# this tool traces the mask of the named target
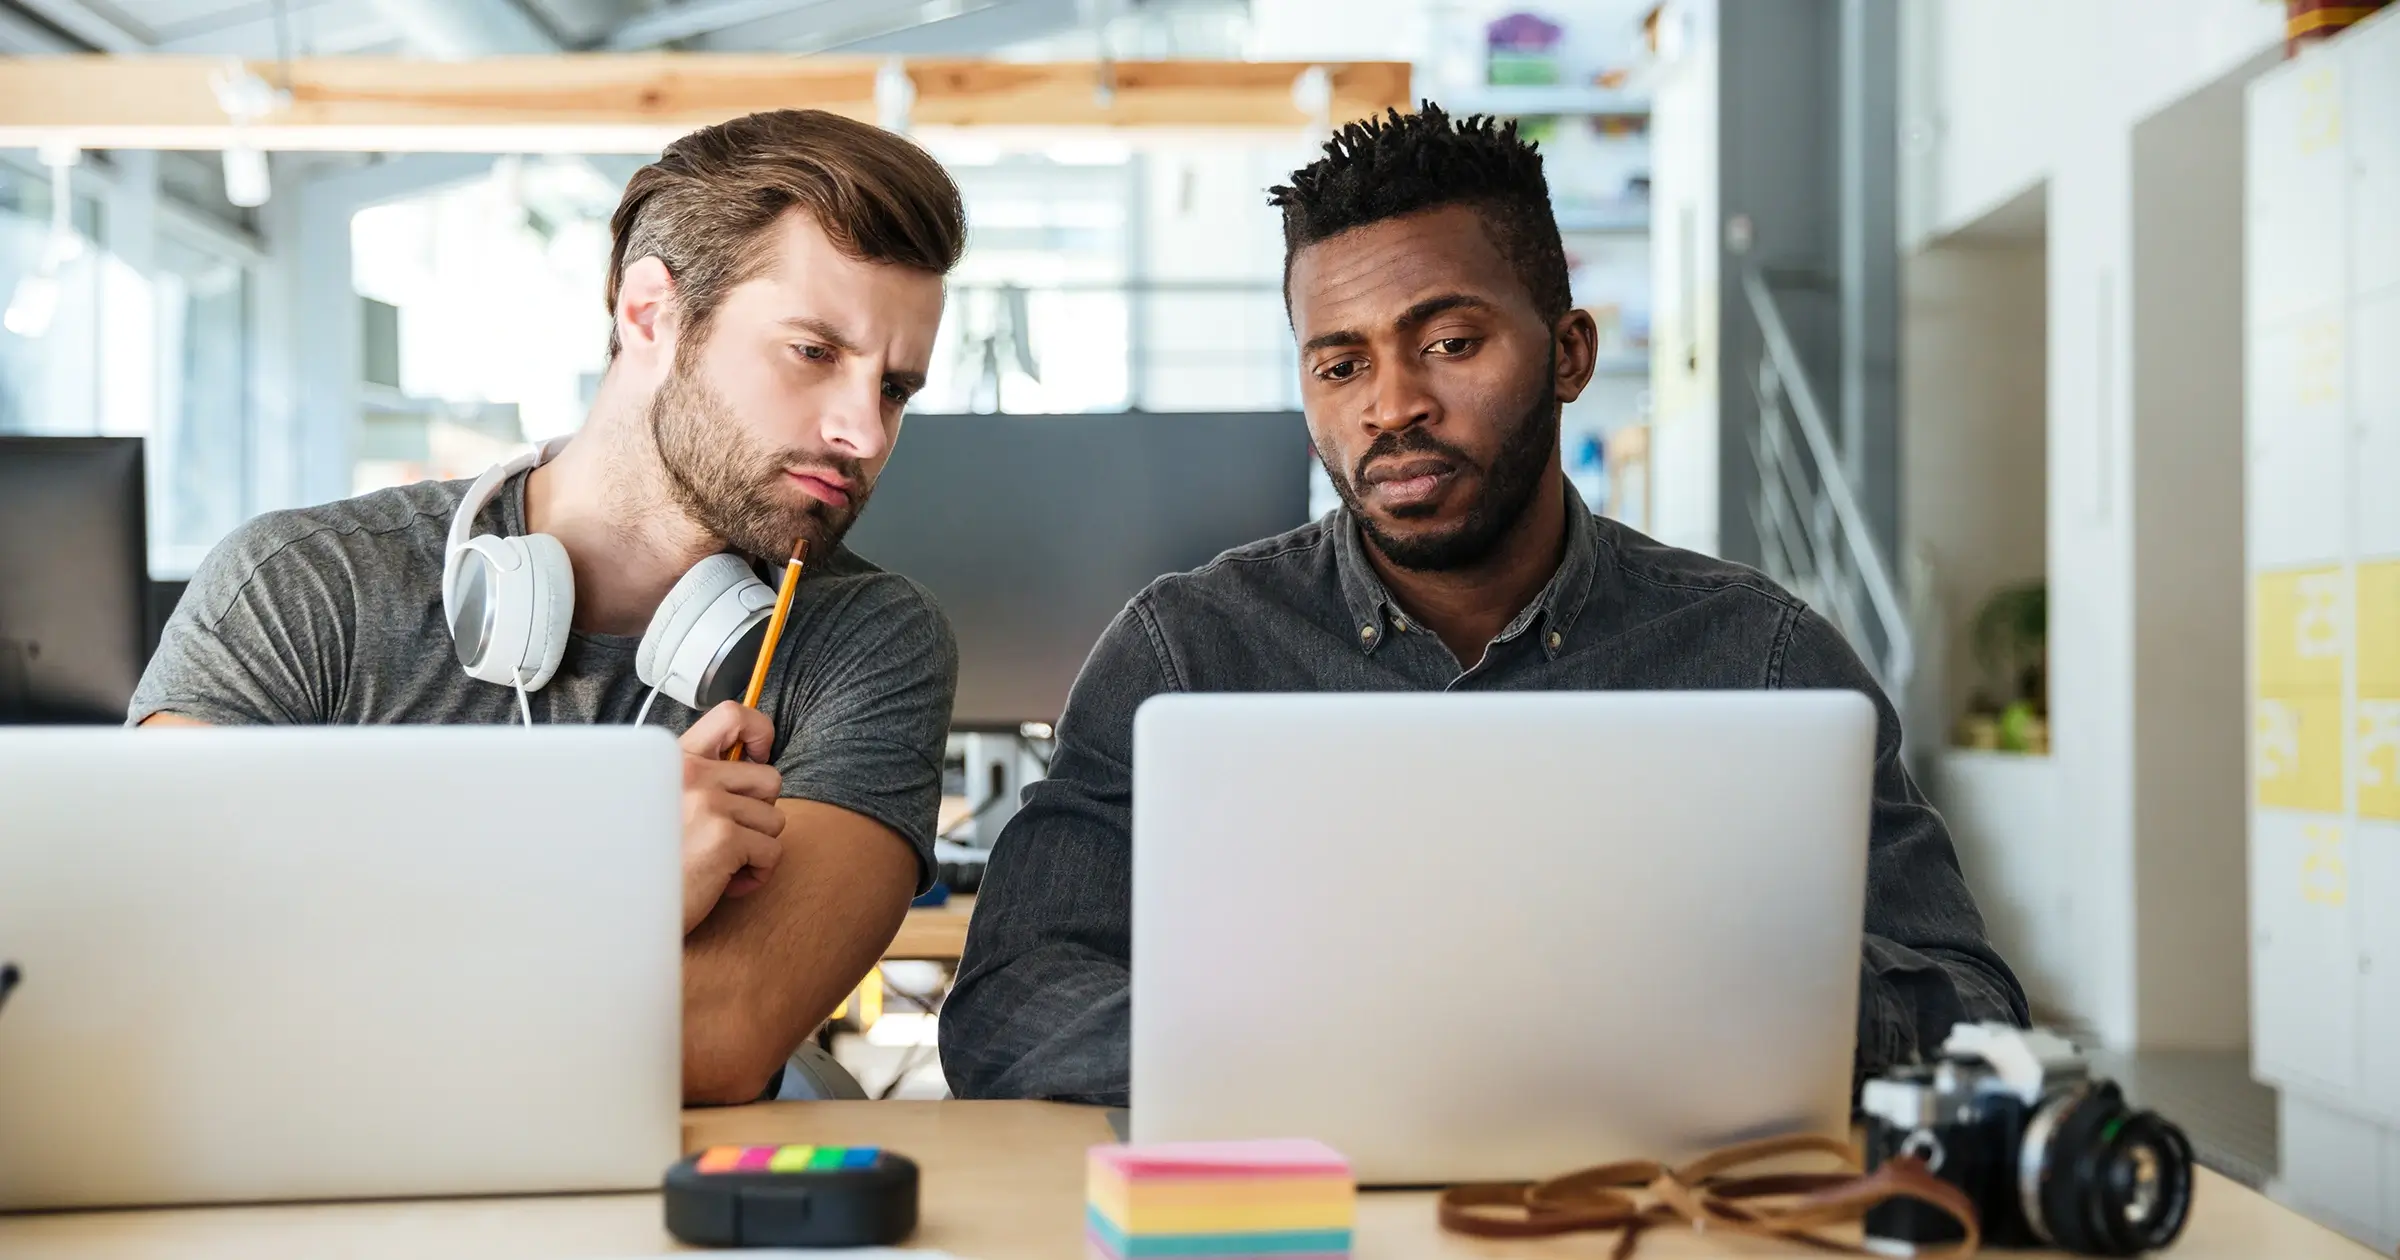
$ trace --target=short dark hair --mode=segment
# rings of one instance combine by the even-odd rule
[[[676,282],[676,300],[687,335],[703,333],[727,291],[758,274],[769,262],[768,230],[788,209],[802,208],[845,255],[864,262],[893,263],[944,276],[957,265],[965,244],[966,226],[960,191],[941,165],[917,145],[889,131],[826,111],[789,109],[756,113],[701,129],[675,141],[630,179],[610,223],[613,240],[605,296],[612,314],[627,264],[658,256]],[[619,349],[612,323],[609,356]]]
[[[1412,115],[1390,110],[1387,117],[1349,123],[1324,144],[1325,156],[1292,174],[1290,184],[1270,188],[1269,204],[1282,209],[1286,250],[1284,278],[1287,309],[1292,259],[1302,248],[1358,227],[1422,211],[1451,206],[1468,206],[1478,211],[1496,248],[1516,273],[1544,321],[1555,324],[1572,306],[1565,256],[1537,146],[1520,138],[1515,124],[1479,114],[1457,121],[1429,99]]]

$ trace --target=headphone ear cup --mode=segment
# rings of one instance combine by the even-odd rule
[[[636,672],[641,681],[691,709],[702,709],[737,694],[756,655],[756,641],[772,611],[777,595],[736,555],[721,552],[700,562],[684,575],[661,603],[636,652]],[[746,640],[752,644],[747,655],[740,651]]]
[[[573,594],[572,570],[562,546],[552,537],[537,534],[518,537],[478,536],[463,547],[457,561],[457,596],[451,626],[459,658],[470,678],[537,691],[550,680],[562,659],[572,618]]]
[[[448,614],[457,657],[470,678],[505,685],[511,684],[524,656],[530,609],[526,555],[515,539],[481,534],[459,548],[453,559],[455,596]]]
[[[571,636],[574,596],[573,566],[562,544],[553,536],[537,533],[518,538],[526,553],[526,569],[532,580],[530,631],[520,663],[528,671],[523,685],[529,690],[539,690],[556,674]]]
[[[746,564],[732,553],[719,553],[703,559],[684,574],[661,601],[643,635],[636,653],[636,673],[642,684],[661,688],[675,648],[689,633],[693,624],[712,600],[726,588],[752,576]]]

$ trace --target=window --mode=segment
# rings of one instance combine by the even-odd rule
[[[50,176],[0,162],[0,303],[19,311],[0,335],[0,432],[68,435],[96,433],[101,429],[100,381],[101,279],[105,260],[93,243],[99,239],[101,216],[99,201],[87,195],[74,194],[70,218],[86,247],[45,278],[44,257],[50,245],[51,187]],[[36,296],[35,286],[55,285],[50,295]]]
[[[188,568],[250,513],[254,275],[243,260],[164,229],[158,238],[153,289],[160,345],[158,420],[147,454],[153,511],[150,526],[154,563],[167,571]]]
[[[605,361],[611,319],[602,298],[610,249],[607,221],[620,191],[589,164],[573,158],[501,160],[490,175],[362,209],[351,219],[353,299],[362,307],[361,405],[349,492],[362,493],[421,480],[471,478],[527,444],[573,432],[582,425]]]
[[[917,411],[1047,413],[1124,410],[1129,404],[1130,305],[1127,284],[1129,193],[1127,154],[1071,150],[1054,156],[943,152],[965,199],[969,232],[967,251],[954,274],[925,389],[912,406]]]
[[[255,283],[253,256],[165,213],[152,240],[130,243],[154,252],[148,275],[105,246],[127,247],[107,239],[101,200],[76,192],[69,215],[82,247],[62,262],[50,255],[51,177],[0,161],[0,301],[13,311],[0,325],[0,432],[57,435],[111,434],[146,437],[151,565],[160,575],[184,575],[251,510],[252,389]],[[54,285],[51,293],[28,299],[28,287]]]

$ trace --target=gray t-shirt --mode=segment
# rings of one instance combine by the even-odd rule
[[[215,724],[519,723],[515,690],[471,679],[458,664],[443,615],[440,586],[448,526],[469,482],[420,483],[306,509],[267,513],[245,524],[214,548],[193,577],[130,703],[130,724],[164,711]],[[930,886],[943,750],[957,678],[958,651],[947,621],[925,589],[838,547],[801,582],[759,706],[773,718],[783,797],[819,801],[875,819],[915,846],[922,887]],[[555,676],[529,699],[536,723],[623,723],[632,721],[648,691],[634,673],[639,637],[574,632]],[[496,493],[478,518],[477,533],[524,535],[524,473]],[[661,694],[647,721],[681,732],[698,714]]]

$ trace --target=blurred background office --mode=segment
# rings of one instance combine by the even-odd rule
[[[638,113],[647,53],[865,57],[874,99],[832,102],[915,134],[959,179],[971,222],[926,391],[857,548],[941,593],[965,650],[946,856],[962,909],[980,855],[1043,760],[1063,689],[1101,623],[1148,576],[1327,511],[1333,496],[1307,448],[1267,187],[1311,158],[1327,129],[1382,96],[1512,117],[1542,144],[1577,301],[1602,329],[1600,379],[1565,414],[1564,465],[1588,504],[1663,540],[1760,566],[1834,618],[1908,715],[1913,768],[1948,818],[1994,934],[2038,1008],[2195,1132],[2207,1161],[2387,1250],[2400,1240],[2400,495],[2400,15],[2314,0],[377,0],[373,0],[0,0],[0,196],[0,720],[108,720],[194,564],[249,515],[422,479],[470,476],[515,447],[577,428],[603,368],[608,216],[642,149],[433,108],[377,132],[373,152],[271,126],[293,81],[347,82],[340,58],[450,62],[504,103],[571,53],[601,65],[567,87],[600,115]],[[874,1091],[940,1094],[932,1031],[945,970],[898,962],[846,1012],[840,1050]],[[1506,1037],[1506,1012],[1458,1012],[1460,1021]],[[1177,98],[1139,68],[1185,65]],[[1066,564],[993,565],[1044,548]]]

